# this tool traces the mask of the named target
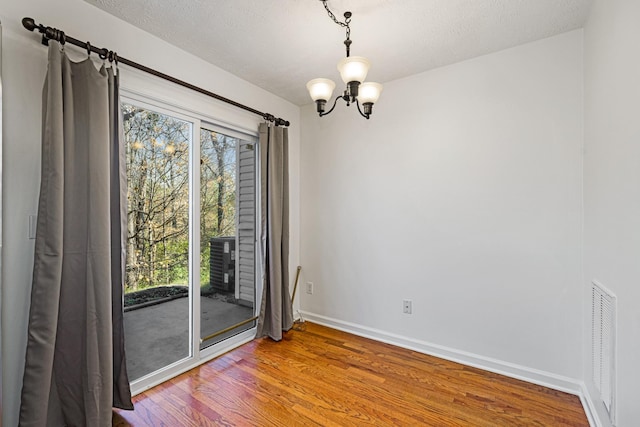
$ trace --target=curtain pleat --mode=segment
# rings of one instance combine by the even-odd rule
[[[269,125],[262,123],[259,129],[261,183],[261,244],[261,254],[263,270],[263,290],[261,301],[257,336],[268,336],[277,341],[282,340],[282,332],[291,329],[293,322],[293,314],[292,303],[289,291],[289,190],[288,129]]]
[[[124,355],[123,312],[123,230],[124,196],[121,189],[126,185],[120,130],[117,77],[108,69],[97,70],[90,59],[73,64],[62,51],[58,43],[50,40],[49,63],[43,93],[42,154],[41,179],[28,336],[19,426],[111,426],[112,406],[132,409]]]
[[[113,343],[113,407],[133,410],[129,380],[126,367],[124,324],[124,293],[126,258],[127,226],[127,184],[125,139],[123,134],[122,119],[122,113],[119,97],[119,76],[114,75],[113,68],[106,68],[109,87],[109,119],[111,140],[109,144],[110,150],[110,175],[111,183],[110,187],[111,227],[111,276]]]

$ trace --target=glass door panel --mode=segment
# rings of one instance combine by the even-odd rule
[[[127,363],[130,380],[135,380],[191,356],[189,290],[189,152],[193,131],[193,123],[137,105],[122,104],[126,152],[128,189],[127,256],[125,290],[125,338]]]
[[[255,296],[255,249],[256,211],[255,196],[256,178],[255,145],[226,134],[203,128],[200,135],[200,270],[200,297],[201,314],[200,325],[201,349],[209,346],[255,326],[254,316]]]

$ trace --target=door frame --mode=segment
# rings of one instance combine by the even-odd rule
[[[121,102],[145,108],[192,123],[192,134],[189,157],[189,270],[189,344],[190,352],[189,356],[131,382],[131,390],[133,395],[141,393],[246,343],[251,341],[255,338],[257,330],[256,326],[224,340],[200,350],[200,258],[199,254],[200,240],[200,167],[193,167],[200,164],[200,132],[202,128],[214,130],[252,143],[256,149],[256,200],[255,207],[256,213],[255,260],[255,292],[254,315],[259,314],[262,290],[262,278],[259,246],[260,242],[260,179],[258,134],[257,129],[251,133],[245,129],[231,126],[227,123],[215,119],[208,116],[155,97],[148,96],[138,91],[121,87]]]

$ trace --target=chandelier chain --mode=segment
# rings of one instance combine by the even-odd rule
[[[337,24],[341,26],[346,28],[346,38],[350,40],[350,27],[349,25],[351,21],[350,17],[345,18],[345,22],[340,22],[329,8],[327,4],[327,0],[321,0],[327,12],[329,17]]]

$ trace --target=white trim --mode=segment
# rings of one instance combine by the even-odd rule
[[[597,427],[602,427],[606,426],[602,422],[598,414],[598,412],[595,406],[594,401],[588,388],[585,383],[581,383],[581,390],[580,399],[586,415],[588,419],[590,426]]]
[[[240,243],[239,239],[240,209],[240,152],[242,141],[236,137],[235,154],[235,191],[236,195],[235,210],[235,239],[234,282],[234,296],[238,301],[240,298]],[[255,279],[254,281],[254,288],[255,286]],[[254,305],[254,311],[255,309],[255,303]]]
[[[255,164],[255,236],[254,254],[255,264],[255,278],[254,301],[254,307],[256,315],[259,316],[262,311],[262,298],[264,291],[264,285],[265,281],[264,274],[264,256],[265,250],[263,246],[262,233],[262,171],[261,167],[262,155],[261,150],[263,148],[260,143],[260,136],[258,135],[256,142],[254,146],[255,154],[254,160]]]
[[[200,167],[201,154],[200,149],[201,121],[196,119],[192,125],[188,168],[189,172],[189,244],[188,248],[189,272],[190,323],[189,327],[191,351],[194,360],[199,361],[200,340],[201,334],[201,299],[200,295],[201,289],[201,266],[200,245],[201,205],[200,196],[201,192],[200,183]]]
[[[205,115],[192,110],[185,109],[177,105],[130,90],[122,90],[121,103],[128,104],[170,116],[191,124],[191,136],[189,144],[189,254],[188,258],[189,274],[189,355],[184,358],[131,382],[132,395],[138,394],[179,375],[254,339],[256,332],[256,326],[213,345],[200,349],[201,329],[200,284],[200,221],[201,217],[200,206],[200,140],[201,128],[223,133],[231,133],[236,140],[257,143],[257,132],[253,135],[220,125]],[[254,303],[254,316],[257,311]]]
[[[598,287],[602,290],[607,294],[612,297],[612,298],[617,299],[617,295],[613,292],[607,287],[602,284],[599,280],[594,278],[593,280],[592,278],[592,284],[596,285]]]
[[[454,362],[546,387],[578,396],[581,402],[591,426],[601,427],[598,417],[593,415],[597,413],[583,383],[576,379],[571,378],[484,356],[435,344],[361,325],[305,311],[300,312],[306,320],[349,333],[433,356]]]
[[[168,81],[125,65],[126,72],[121,75],[121,94],[125,93],[129,96],[145,100],[149,102],[171,107],[198,117],[203,121],[248,135],[257,136],[257,125],[264,120],[262,117],[202,94]]]
[[[127,104],[146,109],[184,121],[192,124],[192,131],[195,136],[195,131],[196,121],[199,129],[200,120],[197,115],[190,114],[185,110],[181,109],[169,104],[164,104],[159,101],[154,101],[142,96],[137,95],[130,91],[121,89],[120,102],[122,104]],[[190,144],[189,149],[192,148]]]
[[[175,363],[132,382],[131,387],[132,396],[142,393],[181,374],[198,367],[211,360],[243,345],[254,340],[256,332],[256,327],[229,338],[215,345],[205,348],[199,352],[200,358],[188,358]]]
[[[240,131],[234,128],[231,128],[222,124],[211,121],[214,120],[203,115],[202,125],[202,129],[210,130],[241,141],[245,141],[251,143],[256,143],[258,136],[257,130],[250,134],[249,131]]]

